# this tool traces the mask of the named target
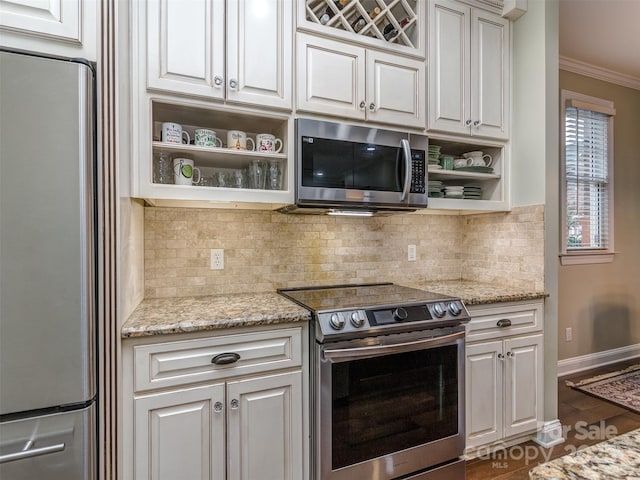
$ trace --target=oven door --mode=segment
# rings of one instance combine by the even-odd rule
[[[390,479],[419,471],[458,458],[464,451],[464,325],[442,329],[382,336],[332,344],[317,345],[318,351],[315,378],[316,383],[314,428],[315,470],[317,480]]]

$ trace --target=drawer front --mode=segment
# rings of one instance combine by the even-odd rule
[[[473,341],[497,338],[542,330],[543,326],[543,301],[539,301],[496,306],[496,304],[488,306],[468,307],[472,319],[467,325],[467,341]]]
[[[271,331],[249,333],[182,341],[177,341],[148,345],[139,345],[134,347],[134,388],[136,392],[208,381],[300,366],[302,361],[301,328],[291,328]],[[240,359],[233,363],[220,365],[212,362],[215,356],[227,353],[237,353]]]

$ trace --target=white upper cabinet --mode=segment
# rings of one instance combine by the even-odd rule
[[[471,7],[452,0],[435,0],[429,4],[429,100],[428,108],[429,130],[499,139],[508,139],[509,114],[510,48],[509,21],[489,12]]]
[[[218,0],[151,0],[139,3],[139,8],[146,9],[147,87],[151,89],[270,107],[291,109],[292,67],[292,24],[293,8],[290,0],[229,0],[225,2]]]
[[[297,38],[298,79],[297,106],[298,110],[358,120],[366,120],[421,128],[425,128],[425,99],[426,91],[425,62],[372,50],[340,42],[298,33]]]
[[[97,51],[99,26],[97,21],[100,2],[93,0],[0,0],[0,45],[4,47],[26,50],[47,54],[86,58],[93,61],[97,60]]]

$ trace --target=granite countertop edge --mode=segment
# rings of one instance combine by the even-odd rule
[[[312,315],[305,309],[274,292],[272,293],[216,295],[193,297],[156,298],[143,300],[124,323],[121,329],[121,338],[147,337],[170,334],[202,332],[224,329],[308,322]],[[486,283],[467,281],[453,281],[409,283],[405,285],[461,298],[469,306],[532,300],[544,298],[549,295],[543,291],[518,290],[507,287],[501,287]]]

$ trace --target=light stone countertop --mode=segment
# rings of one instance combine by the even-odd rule
[[[290,323],[310,320],[311,316],[309,311],[275,293],[245,294],[144,299],[122,326],[121,337],[126,338],[205,331],[229,328]],[[538,299],[548,296],[545,292],[520,290],[483,283],[468,281],[443,281],[405,284],[407,286],[462,298],[467,306]]]
[[[628,480],[640,478],[640,429],[638,429],[599,443],[537,466],[528,473],[531,480],[562,479],[582,479],[605,480],[624,479]]]
[[[186,297],[151,299],[143,300],[122,326],[121,336],[125,338],[204,331],[219,329],[309,321],[311,317],[308,311],[276,293],[262,293],[260,294],[243,294],[212,296]]]
[[[548,296],[548,292],[517,289],[510,287],[465,280],[455,280],[452,281],[426,282],[405,284],[407,286],[457,297],[460,297],[467,306],[531,300],[544,298]]]

